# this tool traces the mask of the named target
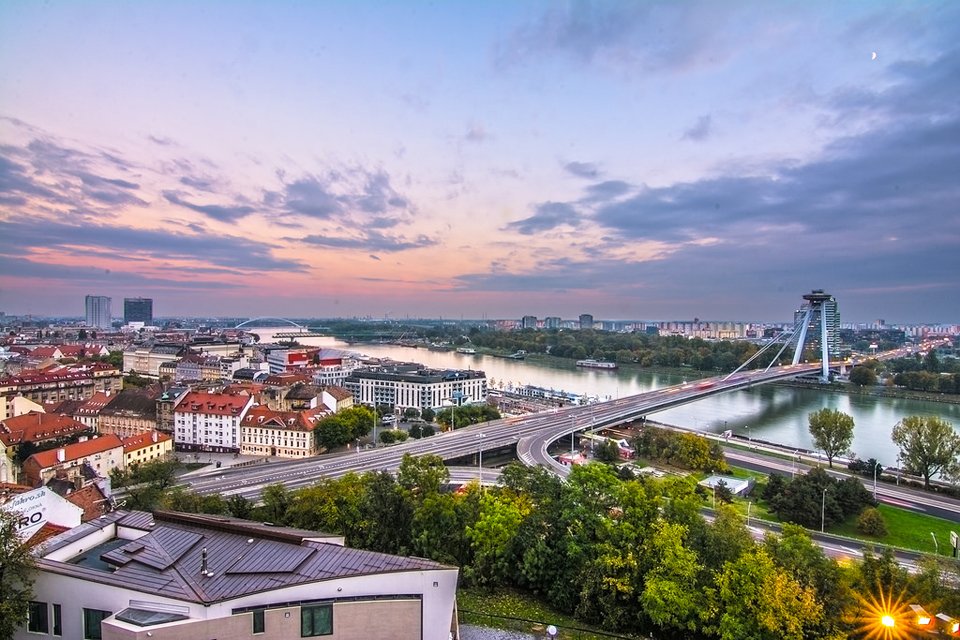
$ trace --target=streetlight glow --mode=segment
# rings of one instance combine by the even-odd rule
[[[895,621],[893,617],[888,614],[881,617],[881,624],[887,627],[891,627],[891,628],[895,626]]]

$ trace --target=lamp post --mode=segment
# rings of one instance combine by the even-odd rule
[[[486,437],[484,433],[477,433],[478,443],[478,467],[479,483],[482,489],[483,484],[482,463],[482,456],[483,448],[482,439]]]
[[[825,496],[828,488],[824,488],[823,491],[822,496],[821,519],[821,533],[824,533],[825,517]]]
[[[900,456],[898,452],[896,459],[897,472],[896,477],[896,485],[899,486],[900,477],[901,473],[900,464]]]
[[[877,491],[877,477],[878,469],[881,465],[877,460],[874,464],[873,475],[873,497],[876,501]]]
[[[748,446],[751,442],[750,427],[749,425],[745,425],[745,429],[747,430],[748,438]]]

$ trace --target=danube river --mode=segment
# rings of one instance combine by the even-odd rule
[[[896,465],[897,450],[891,439],[892,427],[903,417],[911,415],[936,415],[949,421],[960,431],[960,405],[883,397],[869,397],[767,384],[751,389],[712,396],[688,405],[651,414],[656,421],[717,433],[728,429],[740,435],[810,450],[814,449],[808,430],[807,414],[822,408],[834,408],[851,415],[855,422],[853,453],[864,459],[874,457],[887,467]],[[684,376],[650,372],[625,366],[615,371],[579,369],[570,361],[553,364],[407,347],[385,344],[347,344],[331,338],[303,338],[301,343],[342,349],[372,356],[421,363],[431,367],[483,370],[493,387],[528,384],[607,399],[620,397],[684,382]],[[260,333],[263,341],[269,341],[273,333],[285,328],[250,330]]]

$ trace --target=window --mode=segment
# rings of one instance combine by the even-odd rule
[[[61,604],[53,604],[53,636],[62,636],[62,621]]]
[[[265,632],[265,612],[263,609],[253,610],[253,616],[252,631],[254,634],[263,633]]]
[[[28,631],[47,634],[49,630],[48,623],[48,612],[47,603],[44,602],[30,601],[28,611]]]
[[[332,604],[305,606],[301,607],[301,637],[311,637],[332,634]]]
[[[102,620],[110,616],[112,612],[100,610],[83,608],[84,640],[102,640],[101,627],[100,625]]]

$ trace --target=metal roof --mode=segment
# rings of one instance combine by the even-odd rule
[[[37,563],[42,570],[186,601],[208,604],[291,586],[334,579],[395,572],[456,569],[449,566],[419,558],[398,556],[349,548],[320,540],[331,536],[321,533],[229,518],[172,512],[115,512],[108,517],[82,525],[51,540],[49,551],[79,539],[111,522],[148,531],[145,535],[112,549],[105,548],[99,557],[109,565],[109,571],[40,558]]]

